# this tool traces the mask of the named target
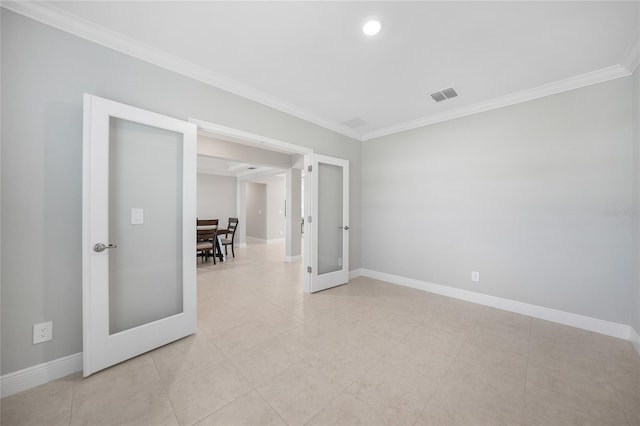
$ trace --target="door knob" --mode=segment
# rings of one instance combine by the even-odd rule
[[[348,226],[340,226],[339,229],[348,230],[351,228]]]
[[[102,243],[98,243],[93,246],[93,250],[96,252],[102,252],[107,249],[116,248],[117,248],[117,245],[113,244],[110,244],[106,245]]]

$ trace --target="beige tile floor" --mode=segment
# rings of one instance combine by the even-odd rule
[[[640,357],[628,342],[564,326],[364,278],[353,279],[349,284],[314,295],[303,295],[301,263],[284,264],[282,245],[250,245],[225,264],[198,264],[199,333],[84,379],[78,374],[2,399],[2,425],[328,425],[332,424],[359,425],[640,425]]]

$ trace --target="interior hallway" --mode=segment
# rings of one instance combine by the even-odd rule
[[[640,425],[640,359],[629,342],[531,318],[365,278],[353,279],[350,284],[312,295],[302,294],[302,263],[283,263],[284,244],[252,244],[236,251],[236,258],[219,265],[198,263],[198,333],[82,380],[80,373],[1,400],[2,425],[234,425],[365,424],[370,425],[455,424],[474,425],[521,424],[562,425],[569,424]]]

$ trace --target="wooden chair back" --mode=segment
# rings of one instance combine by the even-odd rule
[[[197,219],[197,241],[211,241],[215,240],[217,234],[218,224],[218,219]]]

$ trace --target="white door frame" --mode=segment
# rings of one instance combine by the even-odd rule
[[[91,95],[84,94],[83,149],[83,229],[82,244],[83,272],[83,368],[85,377],[95,372],[196,332],[196,281],[194,240],[195,230],[196,178],[196,126],[184,121]],[[107,244],[118,242],[109,241],[109,197],[108,193],[109,179],[109,120],[111,116],[183,134],[183,214],[182,245],[183,273],[182,277],[183,293],[183,312],[113,334],[109,334],[109,250],[104,251],[94,250],[94,244],[100,243]]]
[[[220,137],[233,142],[252,146],[264,149],[268,149],[287,152],[291,154],[298,154],[304,156],[304,170],[308,170],[308,167],[312,165],[313,150],[308,148],[260,135],[193,118],[189,118],[187,122],[197,125],[199,133],[216,137]],[[311,265],[311,256],[313,248],[313,242],[311,224],[305,219],[304,230],[305,237],[304,240],[303,263],[305,268]],[[311,190],[307,190],[306,188],[312,188],[310,173],[305,173],[305,190],[304,198],[305,212],[311,212]],[[311,275],[305,271],[304,276],[304,289],[305,293],[311,293]]]

